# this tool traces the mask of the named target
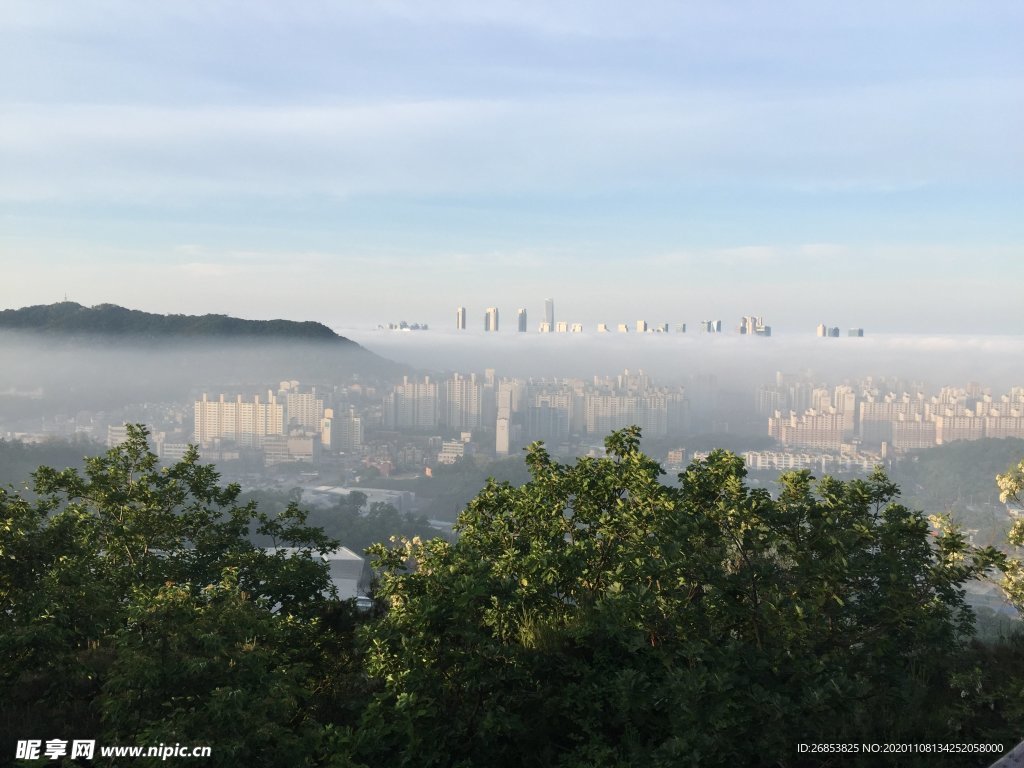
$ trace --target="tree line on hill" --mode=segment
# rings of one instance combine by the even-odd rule
[[[214,314],[195,316],[179,314],[165,315],[134,310],[111,304],[102,304],[90,307],[67,301],[48,305],[41,305],[0,311],[0,329],[20,330],[74,335],[89,334],[144,336],[150,338],[230,337],[287,338],[298,340],[329,340],[354,346],[354,342],[339,336],[323,324],[311,321],[266,320],[249,320]]]
[[[832,754],[798,750],[798,744],[1016,743],[1024,717],[1024,644],[1019,633],[994,644],[972,638],[973,614],[963,598],[965,581],[1005,574],[1011,599],[1023,603],[1020,562],[996,548],[973,548],[955,526],[900,505],[896,487],[883,473],[844,482],[799,471],[783,476],[777,496],[746,486],[742,460],[722,450],[690,466],[673,485],[664,484],[660,466],[641,451],[636,428],[611,434],[606,457],[559,464],[537,443],[527,453],[528,483],[487,482],[459,518],[457,541],[416,537],[370,547],[379,579],[369,613],[334,598],[322,554],[337,546],[294,502],[272,513],[244,500],[193,452],[171,467],[160,468],[141,428],[131,428],[127,443],[86,461],[83,469],[36,469],[30,495],[0,490],[0,748],[11,757],[17,739],[94,738],[105,744],[204,744],[213,747],[208,765],[437,766],[664,766],[989,765],[999,753]],[[1024,489],[1024,464],[999,479],[1006,499]],[[1017,526],[1012,542],[1024,544],[1024,526]]]

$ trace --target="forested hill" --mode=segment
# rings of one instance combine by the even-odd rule
[[[379,356],[317,322],[253,321],[219,315],[158,315],[107,304],[89,308],[71,302],[0,311],[0,421],[72,413],[85,409],[110,409],[130,403],[189,399],[199,390],[232,391],[243,386],[269,387],[285,379],[323,385],[343,383],[357,377],[365,381],[389,380],[409,371],[406,367]],[[17,393],[34,393],[30,399]]]
[[[356,346],[355,342],[340,336],[323,324],[311,321],[301,322],[282,320],[248,320],[216,314],[197,316],[177,314],[163,315],[134,310],[111,304],[102,304],[92,307],[86,307],[74,302],[62,302],[49,305],[40,305],[0,311],[0,329],[42,332],[54,334],[140,336],[152,339],[164,339],[216,337],[282,339],[305,341],[329,341]]]

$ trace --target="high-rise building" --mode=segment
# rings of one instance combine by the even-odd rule
[[[243,400],[243,395],[237,395],[235,400],[228,400],[222,393],[217,401],[211,401],[206,393],[194,405],[194,435],[197,443],[207,445],[216,440],[223,440],[247,447],[261,447],[265,436],[284,434],[284,407],[271,392],[267,392],[267,402],[260,402],[259,396],[253,397],[252,401]]]
[[[321,420],[324,416],[324,400],[313,391],[304,393],[295,391],[283,390],[278,393],[279,399],[283,399],[285,407],[285,422],[289,431],[296,430],[312,433],[319,430]]]
[[[324,449],[331,450],[333,446],[332,444],[337,441],[334,417],[334,408],[324,408],[323,415],[320,421],[319,430],[321,445]]]
[[[339,450],[349,452],[359,449],[363,444],[363,433],[361,417],[357,415],[354,408],[349,407],[348,412],[332,423],[333,428],[331,446],[334,450]]]
[[[765,324],[762,316],[743,316],[737,329],[739,333],[745,335],[771,336],[771,327]]]
[[[481,427],[483,416],[483,389],[476,375],[471,373],[469,377],[456,373],[445,382],[446,425],[451,429],[475,429]]]
[[[552,329],[555,327],[554,304],[553,298],[547,298],[544,303],[545,309],[545,321]]]
[[[462,306],[458,306],[456,312],[456,330],[466,330],[466,308]]]
[[[498,456],[506,456],[510,453],[511,441],[511,431],[512,397],[513,393],[511,385],[507,383],[502,383],[497,394],[496,435],[495,451]]]
[[[637,320],[635,325],[637,333],[645,333],[648,329],[648,323],[644,320]]]
[[[383,422],[386,429],[431,429],[436,428],[439,423],[440,410],[437,384],[426,377],[421,381],[411,380],[406,376],[401,384],[394,386],[392,391],[384,398],[383,409]]]
[[[519,308],[517,311],[517,331],[524,334],[527,330],[527,312],[525,308]]]
[[[495,332],[499,330],[498,321],[498,309],[495,307],[488,307],[485,311],[484,330],[488,332]]]
[[[787,447],[800,447],[831,450],[838,450],[842,444],[844,433],[844,415],[831,407],[823,411],[808,409],[802,416],[791,410],[787,416],[777,411],[768,421],[768,433]]]

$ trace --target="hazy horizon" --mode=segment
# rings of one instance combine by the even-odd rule
[[[719,334],[665,334],[609,333],[559,334],[414,331],[410,332],[341,328],[336,331],[387,359],[427,371],[479,372],[492,367],[498,376],[585,378],[615,375],[625,369],[642,369],[662,383],[681,383],[689,376],[711,374],[721,377],[723,386],[734,380],[747,388],[772,381],[775,372],[810,373],[832,383],[869,376],[902,378],[936,387],[961,386],[975,380],[999,393],[1011,386],[1024,386],[1019,361],[1024,358],[1024,336],[872,334],[863,338],[817,338],[813,334],[745,337],[732,332]]]

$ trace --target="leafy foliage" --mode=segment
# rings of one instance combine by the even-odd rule
[[[973,618],[963,599],[963,581],[984,573],[1000,559],[995,550],[972,550],[955,528],[946,524],[933,539],[926,518],[893,502],[897,489],[883,474],[845,483],[800,472],[785,476],[779,498],[745,487],[742,460],[721,451],[690,467],[675,488],[660,483],[661,467],[639,451],[639,431],[625,430],[607,439],[609,458],[559,465],[537,444],[527,456],[533,480],[521,487],[491,481],[460,517],[458,543],[414,540],[375,549],[387,615],[367,630],[369,671],[387,687],[368,710],[359,747],[367,764],[426,765],[797,765],[796,742],[953,740],[968,720],[954,684],[970,672],[963,651]]]
[[[356,552],[364,552],[371,544],[389,541],[393,537],[430,537],[437,533],[424,515],[398,511],[393,505],[375,501],[365,510],[367,495],[357,490],[340,497],[330,506],[319,506],[310,508],[307,513],[307,524],[321,529],[327,535]],[[257,503],[261,510],[268,511],[285,510],[288,504],[301,502],[300,488],[288,493],[277,491],[257,491],[247,492],[244,497]]]
[[[215,743],[219,764],[281,765],[290,747],[317,739],[321,728],[310,721],[312,692],[321,687],[318,667],[333,669],[350,658],[353,625],[322,640],[318,628],[325,622],[337,623],[338,604],[329,600],[330,580],[320,554],[337,546],[319,530],[305,525],[305,515],[293,505],[273,519],[250,505],[237,505],[238,486],[218,487],[214,468],[199,464],[194,450],[175,466],[159,469],[142,428],[132,427],[126,444],[86,461],[84,472],[41,467],[34,475],[34,501],[0,491],[0,677],[6,741],[34,734],[89,733],[105,736],[111,742]],[[290,552],[258,548],[248,539],[251,528]]]
[[[897,488],[883,473],[845,482],[798,472],[783,476],[778,497],[746,486],[742,460],[721,450],[692,465],[669,487],[658,464],[641,452],[638,429],[610,435],[607,458],[559,464],[537,443],[527,453],[528,483],[489,481],[460,517],[458,542],[414,537],[372,547],[380,573],[378,606],[368,617],[330,597],[326,568],[317,554],[337,546],[291,501],[272,513],[259,509],[190,454],[175,466],[159,469],[141,428],[132,428],[127,443],[85,463],[84,470],[39,468],[30,495],[0,491],[0,749],[12,749],[12,739],[80,734],[114,744],[209,743],[214,765],[433,766],[822,766],[839,764],[834,755],[800,754],[797,743],[1014,742],[1024,713],[1024,641],[1019,633],[996,645],[971,640],[973,617],[964,600],[964,581],[1002,568],[1010,594],[1020,599],[1020,563],[993,548],[974,548],[947,518],[929,519],[895,502]],[[899,765],[983,765],[989,756],[894,755]],[[1021,498],[1024,462],[998,479],[1004,498]],[[843,756],[841,765],[885,765],[878,755]]]
[[[1012,502],[1019,508],[1024,509],[1024,461],[1023,460],[996,478],[1002,502]],[[1009,599],[1019,610],[1024,611],[1024,565],[1019,557],[1009,559],[1005,568],[1004,589]],[[1008,538],[1011,545],[1019,549],[1024,547],[1024,517],[1018,517],[1012,525]]]

